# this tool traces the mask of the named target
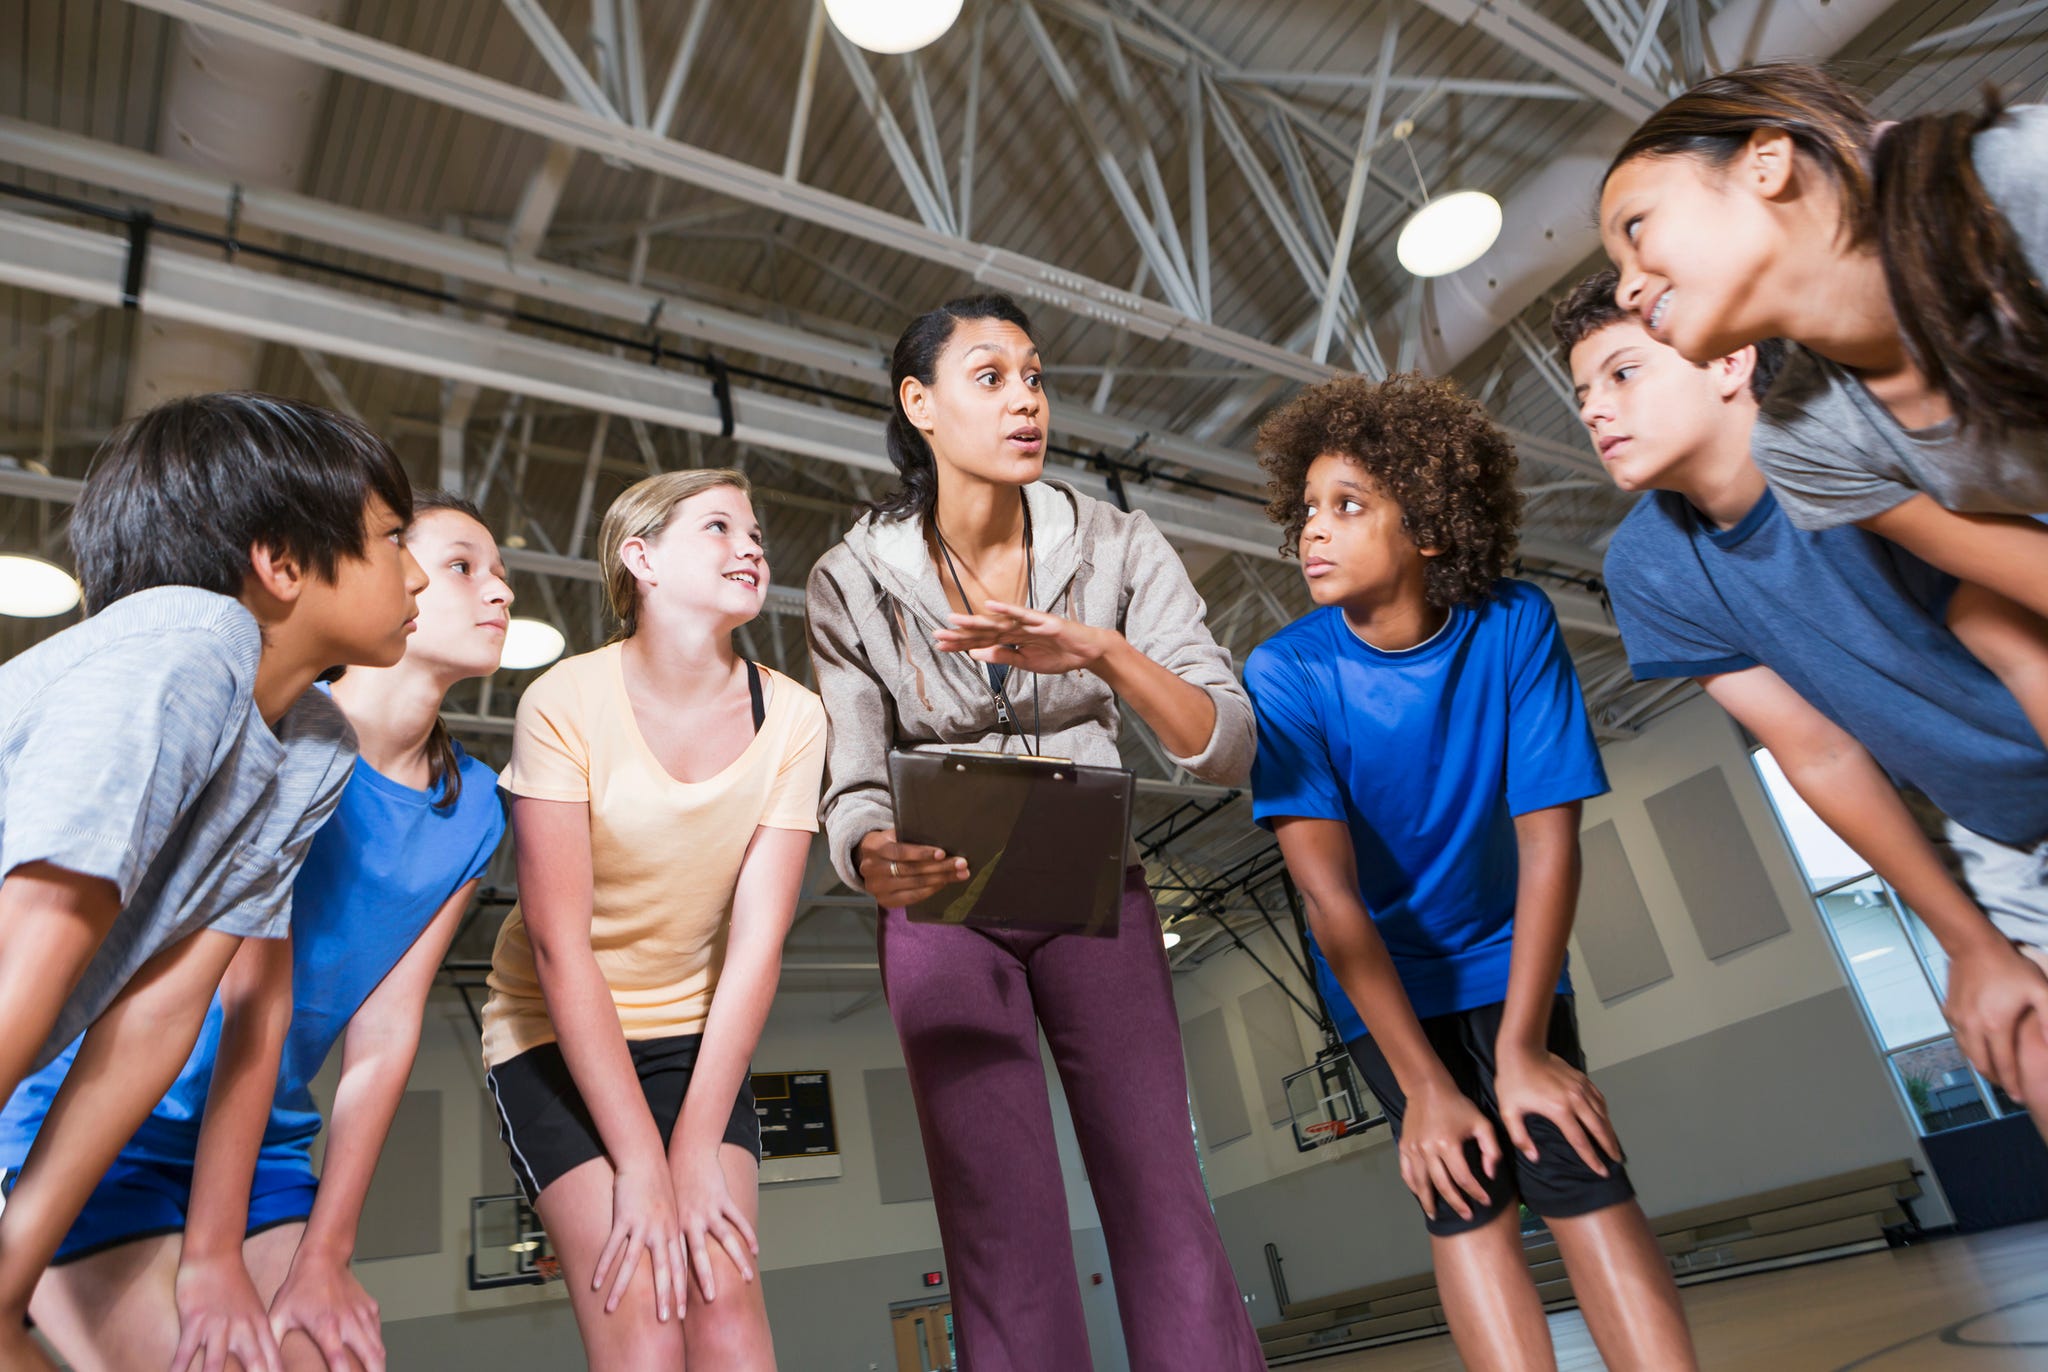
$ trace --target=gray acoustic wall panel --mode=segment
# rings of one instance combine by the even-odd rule
[[[1282,1082],[1287,1074],[1308,1066],[1296,1021],[1298,1010],[1279,985],[1268,982],[1239,997],[1239,1006],[1251,1051],[1254,1070],[1261,1091],[1266,1122],[1277,1125],[1288,1121],[1291,1116]]]
[[[1251,1121],[1239,1083],[1236,1066],[1222,1010],[1209,1011],[1184,1023],[1182,1029],[1191,1090],[1205,1143],[1213,1149],[1250,1135]]]
[[[442,1251],[442,1095],[438,1090],[408,1091],[403,1095],[368,1190],[360,1222],[355,1258],[360,1261],[438,1253]]]
[[[907,1070],[902,1068],[865,1069],[863,1076],[881,1203],[888,1204],[931,1199],[933,1194]]]
[[[1647,798],[1645,805],[1663,847],[1705,954],[1716,959],[1790,931],[1784,908],[1768,878],[1722,769],[1718,765]]]
[[[1582,876],[1576,926],[1581,961],[1603,1003],[1671,978],[1672,970],[1614,823],[1608,820],[1581,834]]]

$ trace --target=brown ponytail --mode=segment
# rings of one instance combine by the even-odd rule
[[[1759,129],[1785,133],[1803,156],[1826,172],[1838,190],[1845,247],[1876,246],[1908,353],[1931,385],[1946,395],[1961,424],[1991,429],[2048,427],[2048,296],[2032,272],[2010,223],[1989,199],[1974,168],[1972,139],[1999,120],[2004,106],[1994,91],[1980,112],[1918,116],[1878,134],[1878,126],[1859,92],[1816,66],[1779,62],[1737,69],[1702,81],[1665,105],[1629,136],[1605,175],[1641,156],[1692,156],[1719,168],[1729,165]]]
[[[1996,91],[1988,89],[1980,111],[1919,116],[1887,130],[1875,149],[1876,220],[1881,258],[1900,327],[1914,360],[1929,383],[1946,395],[1961,424],[1991,430],[2048,428],[2048,300],[2011,225],[1988,196],[1971,158],[1974,137],[2000,120],[2004,103]]]

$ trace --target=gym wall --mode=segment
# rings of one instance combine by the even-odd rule
[[[1585,806],[1583,827],[1617,839],[1649,928],[1631,927],[1630,902],[1596,895],[1619,880],[1610,866],[1587,888],[1602,910],[1583,900],[1571,961],[1588,1067],[1608,1098],[1643,1205],[1652,1216],[1903,1157],[1925,1165],[1916,1134],[1883,1068],[1739,734],[1723,712],[1702,698],[1656,720],[1641,737],[1602,750],[1614,791]],[[1288,1127],[1263,1123],[1272,1047],[1256,1048],[1245,1020],[1246,997],[1270,982],[1249,959],[1231,952],[1175,979],[1184,1025],[1221,1015],[1231,1061],[1194,1066],[1198,1083],[1233,1082],[1255,1125],[1231,1143],[1203,1138],[1206,1170],[1224,1238],[1257,1324],[1280,1319],[1263,1246],[1276,1244],[1294,1300],[1419,1273],[1429,1266],[1427,1241],[1385,1129],[1305,1155],[1296,1153]],[[1711,857],[1749,877],[1688,898],[1678,876]],[[1674,808],[1695,827],[1663,826],[1695,851],[1669,851],[1655,816]],[[1918,1211],[1924,1224],[1946,1223],[1948,1213],[1931,1179]],[[1296,1011],[1302,1066],[1319,1046],[1312,1024]],[[1268,964],[1285,968],[1285,958],[1269,935],[1252,943]],[[1605,967],[1610,998],[1604,1002],[1595,969]],[[1607,945],[1589,959],[1582,938]]]

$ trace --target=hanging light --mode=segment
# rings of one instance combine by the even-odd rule
[[[1163,936],[1164,947],[1169,950],[1175,947],[1182,941],[1182,936],[1178,931],[1166,930]]]
[[[566,645],[565,636],[551,624],[537,619],[516,617],[509,620],[500,663],[504,669],[518,670],[535,668],[549,664],[561,655]]]
[[[1500,203],[1485,191],[1463,190],[1432,199],[1409,140],[1414,130],[1413,120],[1401,120],[1391,134],[1407,150],[1425,203],[1406,220],[1397,238],[1396,255],[1402,266],[1417,277],[1433,278],[1461,270],[1481,257],[1496,241],[1503,223]]]
[[[82,598],[79,584],[64,570],[39,558],[23,555],[0,555],[0,614],[25,618],[42,618],[64,614],[77,606]]]
[[[907,53],[925,47],[940,37],[954,24],[962,7],[962,0],[824,0],[824,9],[836,27],[850,42],[869,51],[886,54]]]

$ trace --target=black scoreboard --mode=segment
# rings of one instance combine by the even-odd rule
[[[828,1071],[809,1072],[755,1073],[750,1077],[761,1131],[763,1160],[835,1156],[839,1153]]]

